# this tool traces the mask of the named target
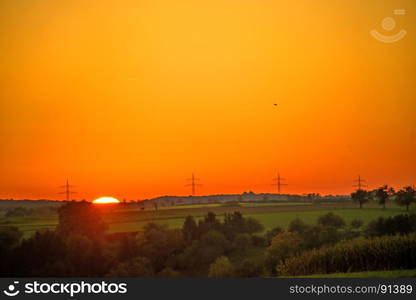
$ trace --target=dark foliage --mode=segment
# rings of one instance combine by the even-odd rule
[[[108,226],[103,220],[101,216],[101,212],[99,208],[88,202],[70,202],[58,209],[59,224],[56,230],[64,235],[75,234],[83,235],[88,237],[91,239],[96,239],[102,237]]]
[[[394,216],[385,218],[381,217],[377,219],[370,222],[367,226],[366,231],[366,235],[372,237],[376,236],[389,235],[394,235],[398,234],[403,235],[411,233],[416,232],[416,214],[401,214]]]
[[[320,225],[327,227],[341,228],[345,226],[345,222],[341,217],[331,212],[319,217],[317,223]]]

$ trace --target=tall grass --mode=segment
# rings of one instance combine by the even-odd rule
[[[386,236],[370,239],[365,239],[361,238],[350,241],[341,242],[333,246],[305,252],[295,257],[290,258],[278,264],[277,269],[279,275],[290,276],[297,276],[315,274],[325,274],[384,270],[407,269],[416,268],[416,234],[404,236]]]

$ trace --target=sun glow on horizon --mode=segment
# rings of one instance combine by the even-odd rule
[[[94,204],[113,204],[121,202],[117,199],[113,197],[101,197],[99,198],[98,198],[94,200],[93,201]]]

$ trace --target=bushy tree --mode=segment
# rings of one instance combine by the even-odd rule
[[[198,238],[198,227],[193,217],[192,216],[188,216],[185,220],[185,221],[182,228],[183,238],[184,236],[184,241],[189,244],[190,243]]]
[[[10,258],[10,265],[14,266],[8,270],[10,276],[23,276],[27,277],[34,276],[44,276],[44,269],[53,264],[59,261],[63,262],[66,255],[66,247],[64,237],[60,234],[54,231],[47,230],[45,231],[38,231],[32,236],[26,239],[23,239],[19,245],[14,248],[12,255]],[[68,274],[66,272],[62,274],[53,275],[57,277]]]
[[[60,207],[58,211],[59,223],[57,227],[57,231],[65,236],[71,234],[77,234],[86,236],[93,240],[101,238],[108,227],[108,225],[102,218],[101,212],[99,208],[93,204],[84,201],[82,202],[70,202]]]
[[[276,274],[275,268],[278,263],[290,257],[295,255],[301,251],[301,246],[302,240],[299,234],[295,232],[282,232],[274,237],[271,244],[267,249],[266,256],[266,260],[269,270],[273,276]]]
[[[273,238],[278,234],[283,232],[284,231],[281,226],[277,226],[269,230],[265,233],[265,238],[267,245],[270,245]]]
[[[409,210],[410,205],[416,201],[416,190],[411,186],[407,186],[397,192],[395,196],[396,196],[396,203],[401,206],[406,206],[406,211],[410,211]]]
[[[310,249],[319,248],[325,245],[329,245],[334,244],[341,240],[344,232],[340,232],[336,227],[330,226],[314,225],[309,227],[307,231],[306,231],[301,235],[302,239],[301,248],[304,249]]]
[[[234,268],[235,270],[235,276],[238,277],[246,278],[253,277],[261,277],[264,271],[264,259],[260,259],[257,257],[249,257],[241,260],[241,262]]]
[[[243,251],[247,249],[247,248],[251,246],[251,238],[249,234],[238,234],[235,238],[233,242],[233,247],[238,251]]]
[[[393,216],[385,218],[384,217],[380,217],[370,222],[367,226],[365,231],[367,236],[372,237],[376,236],[391,235],[405,235],[411,233],[416,232],[416,214],[401,214],[399,215]]]
[[[184,247],[184,243],[182,231],[178,229],[170,229],[165,225],[161,225],[153,223],[148,223],[144,228],[143,233],[137,236],[138,250],[138,254],[149,259],[152,263],[155,269],[155,272],[158,272],[164,268],[169,258],[181,252]]]
[[[244,232],[248,234],[252,234],[263,231],[264,229],[264,227],[257,219],[248,217],[249,218],[245,218],[245,225]]]
[[[211,230],[220,231],[221,227],[221,224],[219,220],[217,220],[215,213],[211,212],[208,212],[204,219],[200,220],[198,224],[199,237]]]
[[[394,189],[385,185],[381,187],[372,191],[371,194],[375,201],[379,204],[383,206],[383,209],[385,209],[387,201],[388,200],[390,196],[394,194]]]
[[[324,226],[337,228],[341,228],[345,226],[345,222],[343,218],[331,212],[328,213],[319,217],[317,223],[320,225]]]
[[[121,262],[132,259],[136,256],[137,256],[138,250],[138,245],[137,241],[134,236],[129,234],[130,235],[124,235],[120,237],[120,241],[118,247],[118,261]]]
[[[217,231],[211,230],[202,236],[200,241],[201,245],[202,248],[206,250],[213,250],[209,252],[219,253],[216,255],[219,256],[222,254],[227,252],[230,248],[230,243],[222,233]]]
[[[106,276],[110,277],[154,277],[154,271],[151,262],[147,258],[143,257],[137,257],[129,261],[121,263],[113,270]]]
[[[7,226],[0,226],[0,258],[1,256],[0,265],[0,275],[7,275],[8,269],[13,266],[9,265],[11,255],[14,249],[19,243],[23,234],[17,227]]]
[[[288,227],[288,231],[291,232],[302,234],[304,233],[311,227],[299,218],[296,218],[290,222]]]
[[[357,229],[361,228],[364,224],[364,222],[360,219],[354,218],[356,219],[354,219],[350,222],[350,226],[355,229]]]
[[[9,226],[1,226],[0,229],[0,251],[5,250],[9,250],[13,248],[18,245],[19,242],[23,235],[23,234],[17,227]]]
[[[224,222],[217,227],[219,231],[221,231],[229,240],[233,240],[239,234],[251,234],[262,231],[265,228],[260,224],[258,220],[251,218],[244,218],[240,212],[235,212],[231,214],[227,212],[224,217]]]
[[[231,248],[230,242],[222,233],[217,231],[212,230],[201,236],[200,240],[194,241],[190,246],[186,247],[183,253],[179,255],[178,259],[180,267],[186,270],[195,276],[201,276],[201,274],[206,274],[207,271],[210,264],[214,262],[216,258],[227,255],[227,253]]]
[[[225,256],[221,256],[216,259],[215,262],[210,265],[209,270],[208,276],[214,278],[229,278],[233,277],[234,273],[233,267],[231,263],[227,257]]]
[[[369,200],[369,194],[367,191],[360,189],[359,189],[352,193],[351,192],[351,197],[353,201],[359,203],[360,210],[362,208],[363,204],[368,202]]]
[[[180,272],[169,267],[167,267],[165,268],[157,274],[157,277],[164,278],[178,278],[182,277],[182,274]]]

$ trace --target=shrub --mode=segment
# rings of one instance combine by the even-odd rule
[[[200,240],[194,241],[190,246],[186,247],[184,251],[179,255],[178,262],[181,268],[194,273],[198,276],[201,274],[205,274],[209,267],[218,257],[226,255],[228,250],[231,248],[230,242],[227,240],[223,234],[217,231],[211,230],[202,236]]]
[[[278,274],[288,276],[296,276],[314,274],[325,274],[334,273],[357,272],[379,270],[411,269],[416,267],[416,235],[409,235],[407,236],[387,236],[370,239],[365,239],[361,238],[350,241],[345,241],[332,246],[305,252],[298,256],[286,259],[285,261],[278,264],[276,268]]]
[[[274,274],[274,269],[277,263],[297,254],[301,250],[301,246],[302,240],[298,233],[290,232],[283,232],[274,237],[271,244],[268,248],[266,254],[266,263],[268,267],[271,274]]]
[[[224,222],[220,226],[220,231],[224,233],[229,240],[233,240],[237,234],[242,233],[252,234],[258,232],[262,231],[264,228],[258,220],[251,218],[244,218],[240,212],[235,212],[233,213],[226,213],[224,217]]]
[[[369,201],[370,199],[370,193],[367,191],[360,189],[359,189],[351,194],[351,199],[355,202],[359,203],[360,210],[362,208],[363,204]]]
[[[121,263],[112,271],[108,275],[108,277],[153,277],[154,273],[151,262],[147,258],[141,257],[136,257],[130,261]]]
[[[266,241],[264,237],[255,235],[252,235],[251,238],[251,242],[253,246],[262,247],[264,247],[270,245],[270,243],[266,243]]]
[[[186,243],[190,243],[198,238],[198,227],[193,217],[192,216],[188,216],[185,220],[182,229],[183,236]]]
[[[320,225],[325,226],[329,226],[337,228],[341,228],[345,226],[345,222],[343,218],[331,212],[319,217],[317,223]]]
[[[17,227],[9,226],[4,226],[0,227],[0,253],[4,250],[13,248],[13,247],[17,246],[23,234]]]
[[[359,229],[360,228],[364,225],[364,222],[362,220],[358,219],[353,219],[350,224],[351,227],[355,229]]]
[[[165,268],[160,272],[157,275],[157,277],[164,278],[177,278],[181,277],[181,273],[169,267]]]
[[[235,272],[237,277],[242,277],[246,278],[251,277],[260,277],[263,273],[263,266],[264,262],[262,259],[252,258],[246,258],[241,261],[241,263],[236,266],[236,268]]]
[[[301,236],[302,239],[301,248],[306,250],[307,249],[319,248],[325,245],[331,245],[336,243],[340,241],[344,236],[344,232],[339,232],[336,227],[318,225],[314,225],[309,227]]]
[[[409,209],[410,205],[416,201],[416,190],[411,186],[407,186],[397,192],[395,196],[396,196],[395,200],[398,205],[402,206],[406,206],[406,210],[409,211]]]
[[[251,244],[251,236],[248,234],[238,234],[235,238],[233,243],[233,247],[237,250],[243,251],[248,248]]]
[[[385,218],[380,216],[378,219],[371,221],[368,225],[366,229],[366,235],[372,237],[376,236],[389,235],[402,234],[400,235],[416,232],[416,214],[403,214]]]
[[[269,230],[265,233],[265,239],[267,243],[267,245],[270,245],[273,238],[277,235],[283,232],[284,230],[279,226],[277,226]]]
[[[289,223],[288,230],[290,232],[294,232],[299,233],[301,234],[306,232],[306,231],[310,226],[303,222],[300,218],[297,218],[293,220]]]
[[[88,202],[70,202],[60,207],[58,211],[59,219],[59,223],[57,227],[57,231],[65,236],[71,234],[75,234],[84,235],[91,239],[96,239],[102,236],[109,226],[102,218],[102,214],[98,207]]]
[[[234,274],[232,265],[227,257],[223,256],[221,256],[216,259],[214,263],[211,264],[209,268],[209,272],[208,276],[210,277],[217,278],[228,278],[233,277],[233,273]]]

